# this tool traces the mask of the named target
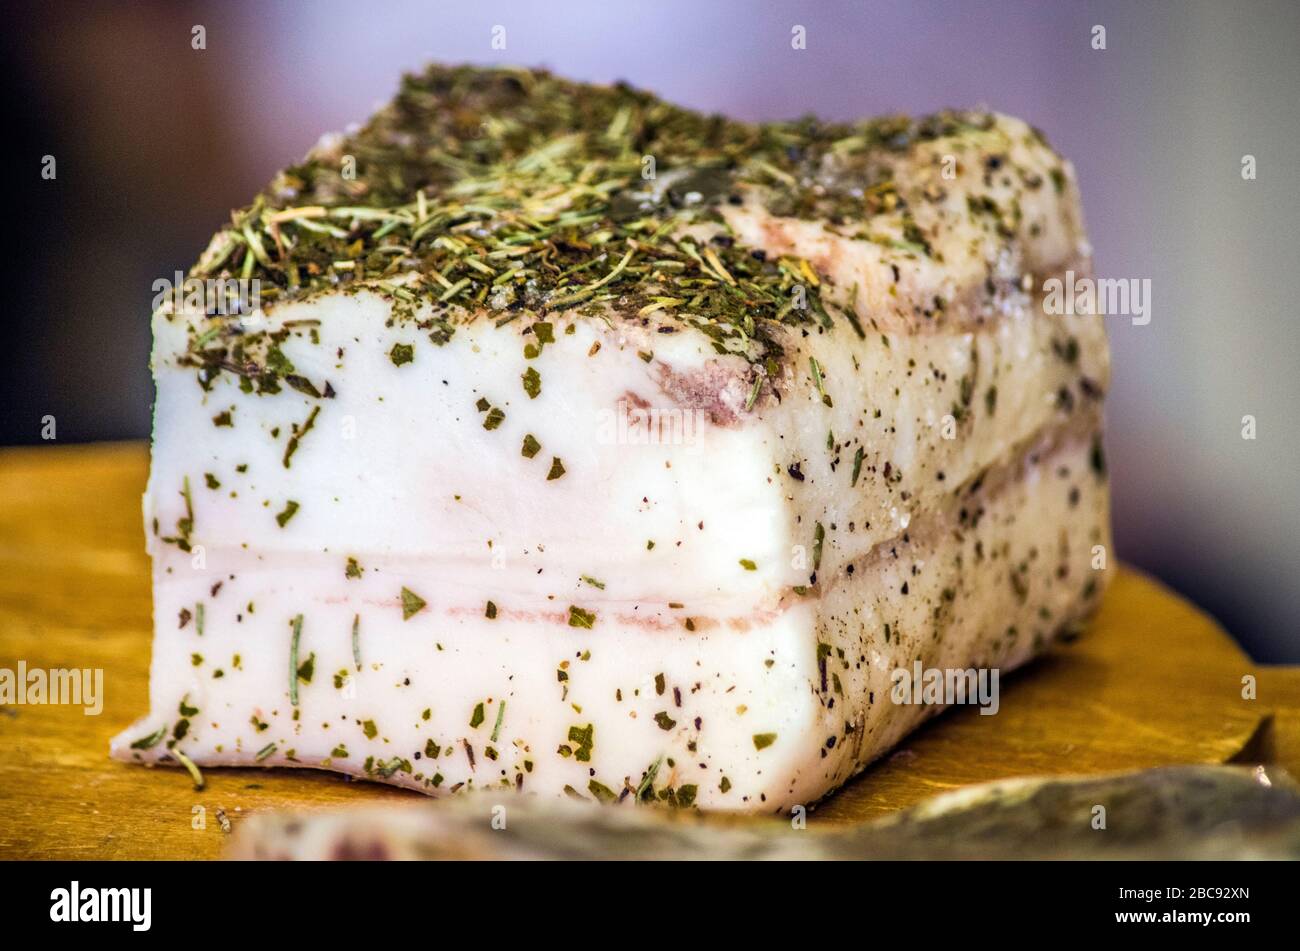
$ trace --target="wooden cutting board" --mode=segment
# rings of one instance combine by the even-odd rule
[[[103,668],[105,700],[102,715],[86,716],[78,706],[0,706],[0,858],[210,858],[221,854],[228,827],[258,810],[409,799],[418,794],[309,770],[206,770],[207,788],[197,793],[184,771],[124,765],[107,759],[109,738],[146,711],[151,629],[149,567],[143,549],[140,503],[149,464],[146,445],[0,450],[0,668]],[[1181,763],[1276,762],[1300,777],[1300,671],[1254,665],[1212,620],[1150,579],[1123,568],[1084,637],[1003,680],[999,714],[982,717],[971,707],[945,714],[905,740],[903,746],[819,806],[810,822],[840,823],[872,818],[961,785],[1019,775],[1086,774]],[[1257,699],[1243,699],[1243,676],[1257,677]]]

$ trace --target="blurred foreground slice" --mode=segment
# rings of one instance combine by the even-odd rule
[[[1300,788],[1285,772],[1267,767],[1186,766],[1082,779],[1016,779],[974,786],[937,796],[896,815],[854,826],[820,825],[814,813],[803,830],[784,820],[719,820],[649,809],[612,809],[597,805],[491,793],[401,807],[369,807],[314,814],[280,813],[252,817],[239,829],[228,854],[229,858],[282,860],[419,859],[1300,859]]]

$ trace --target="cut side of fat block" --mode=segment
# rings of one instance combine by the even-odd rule
[[[150,713],[113,741],[115,757],[147,763],[320,767],[437,794],[488,788],[751,812],[815,803],[942,707],[893,702],[890,676],[898,668],[1015,668],[1079,625],[1104,591],[1110,537],[1100,409],[1110,370],[1100,321],[1044,314],[1038,289],[1046,276],[1090,271],[1073,172],[1022,122],[986,114],[836,127],[720,125],[631,90],[575,86],[540,73],[436,69],[409,79],[397,99],[353,140],[328,140],[219,234],[193,274],[260,277],[272,292],[252,314],[230,317],[166,306],[153,316],[157,401],[145,523],[154,569],[155,627]],[[447,124],[481,115],[496,136],[491,147]],[[360,185],[328,171],[350,152],[363,157]],[[662,184],[646,185],[639,157],[659,145]],[[430,160],[433,141],[459,155]]]

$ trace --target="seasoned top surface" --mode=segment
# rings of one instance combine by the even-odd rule
[[[190,274],[199,278],[258,278],[263,307],[329,290],[376,288],[410,311],[433,312],[434,334],[445,338],[466,317],[533,318],[564,310],[683,321],[712,336],[719,351],[741,352],[768,341],[774,324],[818,324],[824,329],[845,318],[862,334],[853,294],[827,293],[826,274],[797,251],[773,253],[738,240],[726,217],[758,204],[765,215],[814,223],[848,242],[866,242],[883,261],[942,268],[954,244],[937,209],[949,201],[931,145],[941,140],[965,161],[996,169],[1000,182],[985,195],[965,184],[962,211],[997,245],[1024,241],[1018,195],[1064,189],[1067,173],[1036,131],[991,113],[945,112],[919,120],[892,117],[851,124],[828,124],[814,119],[755,125],[681,109],[625,85],[607,87],[573,83],[536,70],[433,67],[404,79],[399,94],[355,134],[324,138],[303,163],[285,170],[217,235]],[[227,334],[204,332],[191,350],[204,365]],[[1032,158],[1017,167],[1011,137],[1020,155]]]

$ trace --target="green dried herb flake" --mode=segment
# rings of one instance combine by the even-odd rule
[[[292,706],[297,706],[299,698],[298,686],[300,666],[298,659],[302,629],[304,620],[303,615],[299,613],[291,622],[291,636],[289,660],[290,700]]]
[[[591,758],[591,753],[594,747],[594,724],[588,724],[582,727],[572,725],[568,731],[567,737],[570,743],[576,744],[572,754],[575,760],[582,762],[589,762]]]
[[[167,728],[165,724],[155,732],[142,737],[134,741],[130,744],[130,748],[139,750],[150,749],[158,744],[167,733]]]
[[[595,612],[585,610],[575,605],[570,605],[569,609],[568,626],[576,628],[593,629],[597,617]]]
[[[283,510],[276,515],[275,519],[279,527],[283,529],[299,510],[300,506],[298,502],[294,500],[288,500],[285,504]]]
[[[421,597],[406,587],[402,587],[400,593],[403,617],[404,621],[408,620],[427,606],[427,602]]]
[[[540,375],[534,367],[529,366],[522,375],[523,388],[530,399],[534,399],[541,393],[541,380]]]

